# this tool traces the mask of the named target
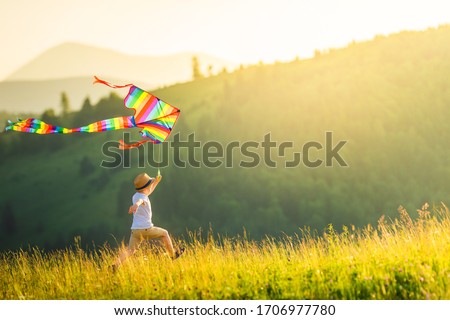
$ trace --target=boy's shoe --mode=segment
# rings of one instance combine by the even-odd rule
[[[184,253],[185,249],[186,248],[181,248],[175,252],[175,256],[172,258],[174,260],[178,258]]]

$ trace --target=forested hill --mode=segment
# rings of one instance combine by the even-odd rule
[[[154,222],[179,236],[187,230],[212,227],[215,232],[240,233],[244,226],[251,237],[298,232],[298,227],[309,226],[322,231],[330,222],[337,226],[373,224],[384,214],[395,218],[400,204],[412,212],[424,203],[449,203],[450,154],[448,121],[450,113],[450,26],[419,32],[405,32],[319,53],[312,59],[265,65],[244,67],[236,71],[172,86],[153,93],[183,110],[169,142],[174,142],[177,132],[184,140],[191,132],[202,145],[216,141],[225,146],[234,140],[241,144],[251,141],[258,142],[258,147],[247,149],[258,153],[262,162],[265,158],[261,143],[268,132],[277,144],[291,141],[294,147],[283,151],[273,148],[269,159],[278,162],[275,168],[262,164],[255,168],[239,168],[239,159],[251,163],[255,158],[234,149],[234,166],[227,169],[224,164],[216,168],[181,168],[171,161],[168,167],[162,169],[163,181],[152,196]],[[49,247],[63,246],[76,235],[81,235],[82,241],[98,243],[119,241],[128,235],[131,217],[126,213],[133,193],[131,181],[136,174],[144,170],[154,175],[157,168],[138,168],[139,162],[152,153],[149,147],[125,153],[131,168],[106,169],[99,166],[106,157],[101,150],[104,142],[121,138],[123,131],[88,135],[40,136],[12,133],[0,136],[1,151],[0,213],[2,226],[0,245],[2,249],[12,249],[29,243]],[[81,111],[61,117],[48,110],[43,116],[50,123],[77,126],[112,116],[128,114],[120,101],[127,92],[119,92],[92,106],[87,100]],[[293,159],[292,151],[303,151],[302,146],[312,142],[320,143],[324,148],[310,153],[308,160],[324,160],[316,169],[301,163],[293,168],[285,168],[285,161]],[[326,166],[326,132],[332,132],[332,148],[342,141],[347,141],[338,152],[347,165],[343,167],[333,158],[330,166]],[[200,150],[195,156],[202,159]],[[135,131],[132,138],[139,139]]]

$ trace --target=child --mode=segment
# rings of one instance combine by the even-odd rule
[[[171,239],[167,231],[164,229],[154,226],[152,222],[152,211],[149,196],[155,189],[163,177],[159,175],[155,178],[151,178],[145,173],[140,173],[134,180],[134,184],[136,192],[132,198],[133,205],[129,209],[129,214],[133,214],[133,222],[131,228],[131,235],[128,248],[125,252],[121,254],[114,266],[114,270],[125,260],[136,251],[143,240],[158,238],[162,238],[165,247],[172,259],[177,259],[184,251],[184,247],[177,251],[174,250]]]

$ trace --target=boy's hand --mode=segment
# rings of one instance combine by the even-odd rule
[[[136,212],[139,206],[139,205],[143,204],[141,205],[145,205],[145,202],[141,201],[138,202],[130,207],[128,213],[131,214]]]
[[[132,205],[129,209],[128,213],[131,214],[136,212],[138,208],[139,207],[135,204],[136,205]]]
[[[156,178],[157,182],[161,181],[162,179],[162,175],[158,175]]]

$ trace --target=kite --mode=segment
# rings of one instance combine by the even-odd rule
[[[99,121],[85,126],[71,129],[48,124],[40,120],[34,118],[30,118],[16,122],[9,121],[5,131],[14,131],[41,134],[69,134],[77,132],[91,133],[132,128],[136,127],[141,129],[140,134],[144,139],[136,143],[131,144],[127,144],[122,140],[119,141],[119,149],[129,149],[137,147],[147,142],[152,142],[158,144],[164,142],[170,133],[178,118],[180,113],[179,109],[163,101],[157,97],[139,88],[132,84],[120,85],[114,85],[109,83],[94,76],[94,83],[100,83],[108,86],[112,88],[130,88],[128,93],[124,100],[125,106],[130,109],[134,109],[134,115],[118,117]]]

